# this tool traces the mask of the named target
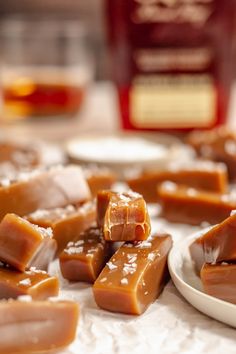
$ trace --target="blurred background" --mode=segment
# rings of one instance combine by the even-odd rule
[[[102,0],[33,0],[9,0],[0,4],[0,30],[1,50],[0,54],[2,89],[1,106],[1,121],[6,133],[10,130],[19,134],[32,131],[42,137],[64,139],[73,134],[94,131],[113,131],[121,128],[136,130],[165,130],[169,132],[183,132],[195,128],[211,128],[232,119],[234,112],[233,86],[235,73],[235,45],[236,41],[235,0],[184,1]]]

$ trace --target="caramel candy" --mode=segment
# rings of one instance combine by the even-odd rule
[[[14,166],[18,168],[28,168],[37,166],[40,162],[40,155],[36,148],[33,147],[28,144],[21,144],[19,143],[17,144],[13,142],[7,141],[1,141],[0,144],[0,164],[5,162],[10,163]]]
[[[227,192],[228,183],[227,176],[227,171],[224,164],[216,163],[209,161],[199,161],[197,160],[187,165],[171,165],[168,170],[161,171],[159,170],[150,170],[144,171],[138,176],[134,178],[130,178],[126,180],[127,183],[131,189],[141,194],[147,202],[156,202],[158,198],[156,192],[157,185],[165,181],[171,181],[180,184],[200,189],[222,193]]]
[[[119,193],[108,191],[100,191],[97,196],[97,211],[98,225],[103,228],[104,236],[105,240],[110,241],[134,241],[145,240],[149,236],[151,227],[150,226],[150,220],[146,204],[142,196],[131,191],[124,193]]]
[[[231,303],[236,304],[236,264],[232,264],[224,262],[217,264],[205,264],[201,271],[201,278],[204,290],[207,294]]]
[[[210,192],[203,191],[195,189],[177,185],[171,182],[164,182],[158,189],[158,194],[160,198],[160,202],[162,207],[162,213],[165,218],[172,222],[185,223],[187,224],[198,225],[203,222],[207,222],[211,224],[215,224],[223,221],[229,215],[232,210],[236,208],[236,203],[235,196],[230,194],[226,195]]]
[[[79,309],[76,303],[69,301],[27,301],[23,301],[23,296],[21,301],[13,300],[0,302],[0,352],[3,354],[15,354],[20,353],[24,354],[40,352],[45,353],[51,350],[59,350],[69,345],[75,338],[77,325],[78,321]]]
[[[236,261],[236,213],[231,213],[233,214],[221,223],[211,228],[205,233],[200,237],[193,242],[189,247],[191,256],[196,266],[197,273],[198,271],[199,273],[204,263],[214,263],[224,261]]]
[[[210,159],[214,161],[224,162],[228,168],[229,176],[231,180],[236,180],[236,136],[235,132],[226,127],[220,127],[217,128],[210,131],[196,131],[190,134],[187,139],[187,143],[191,145],[200,157]]]
[[[69,242],[66,248],[60,256],[60,267],[63,277],[71,281],[75,281],[94,282],[105,265],[110,256],[109,245],[108,243],[104,241],[103,234],[100,228],[93,227],[88,229],[71,242]]]
[[[42,250],[45,250],[45,243],[49,248],[43,256],[48,261],[52,260],[56,250],[50,245],[52,234],[52,230],[50,229],[41,228],[14,214],[7,214],[1,222],[0,225],[0,260],[23,272],[27,267],[38,264],[36,261]]]
[[[83,202],[91,198],[91,195],[86,181],[80,168],[75,166],[70,166],[66,167],[60,167],[41,172],[36,170],[30,173],[22,173],[18,175],[18,180],[14,181],[6,180],[0,180],[0,202],[1,206],[0,213],[0,220],[8,213],[16,213],[17,215],[24,216],[38,209],[47,209],[66,206],[71,203],[74,204]]]
[[[96,220],[96,205],[92,202],[88,202],[80,206],[69,205],[63,208],[57,208],[49,210],[39,210],[25,217],[27,220],[42,227],[50,227],[53,232],[53,237],[57,243],[57,256],[61,253],[66,246],[68,242],[79,236],[81,232],[90,227],[92,223]]]
[[[148,241],[143,241],[132,244],[127,242],[116,252],[100,274],[94,284],[93,289],[95,300],[98,306],[109,311],[138,315],[142,314],[148,307],[160,294],[167,279],[167,257],[172,245],[171,235],[163,234],[152,236]]]
[[[111,170],[104,168],[100,168],[92,166],[92,167],[85,169],[84,167],[83,169],[88,185],[89,185],[92,196],[96,198],[98,191],[111,189],[112,185],[116,182],[116,176]]]
[[[59,291],[59,283],[57,277],[50,277],[45,271],[37,270],[34,266],[27,271],[23,272],[16,271],[8,267],[0,266],[0,299],[8,299],[10,298],[15,299],[19,296],[24,295],[30,295],[34,299],[39,300],[43,300],[49,297],[57,296]]]

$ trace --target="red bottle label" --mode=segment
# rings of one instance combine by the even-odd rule
[[[229,2],[226,6],[221,0],[125,0],[109,0],[109,13],[112,25],[111,34],[111,47],[113,54],[114,71],[119,93],[124,127],[139,129],[168,129],[205,128],[213,126],[226,118],[230,84],[229,64],[230,48],[230,20],[231,16]]]

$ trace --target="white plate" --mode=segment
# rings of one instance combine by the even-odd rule
[[[152,134],[148,133],[121,132],[111,135],[100,135],[96,134],[92,135],[82,135],[70,140],[66,144],[66,151],[73,162],[84,163],[88,164],[94,163],[101,166],[107,166],[116,170],[118,173],[127,168],[131,169],[138,166],[142,167],[146,166],[164,168],[170,161],[183,160],[189,160],[192,156],[192,151],[184,146],[178,138],[167,134],[159,133]]]
[[[201,312],[213,318],[236,328],[236,305],[226,302],[208,295],[204,293],[202,287],[200,279],[196,274],[191,259],[189,251],[189,245],[198,237],[202,234],[203,231],[196,233],[184,240],[175,244],[169,255],[168,264],[171,277],[176,287],[188,302]]]

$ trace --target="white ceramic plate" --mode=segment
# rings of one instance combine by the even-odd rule
[[[202,287],[200,279],[196,274],[191,259],[189,251],[189,245],[203,232],[201,231],[174,245],[169,255],[168,264],[171,277],[176,287],[188,302],[201,312],[213,318],[236,328],[236,305],[226,302],[208,295],[204,293]]]
[[[94,163],[98,165],[105,166],[115,169],[119,172],[124,168],[131,168],[139,166],[143,167],[145,166],[158,167],[162,168],[172,161],[176,161],[176,159],[187,160],[192,157],[192,151],[184,146],[178,138],[167,134],[160,133],[150,134],[152,133],[121,132],[111,135],[100,135],[96,134],[92,135],[82,135],[70,140],[66,144],[66,151],[73,162],[84,163],[88,164]]]

